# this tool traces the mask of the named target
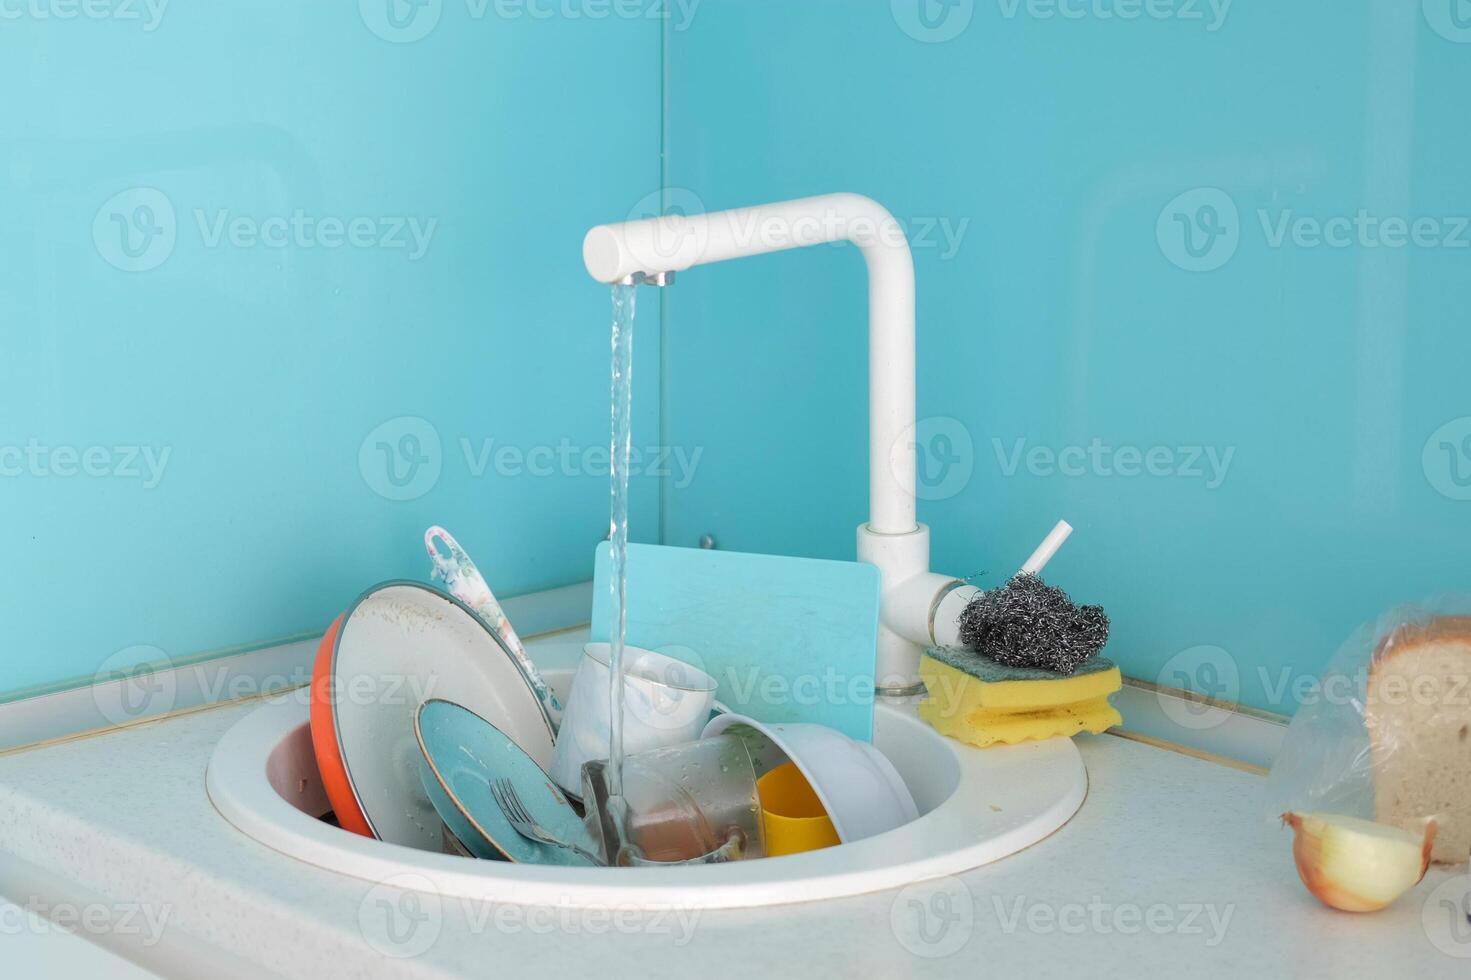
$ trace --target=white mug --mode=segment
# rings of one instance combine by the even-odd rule
[[[625,645],[623,657],[624,673],[623,749],[626,755],[696,740],[715,707],[716,679],[695,666],[656,652]],[[587,643],[568,697],[555,746],[550,775],[566,791],[577,797],[582,788],[581,769],[585,762],[609,757],[611,669],[609,643]]]

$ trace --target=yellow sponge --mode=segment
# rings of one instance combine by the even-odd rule
[[[942,734],[982,747],[1000,743],[1009,744],[1058,736],[1101,732],[1123,720],[1107,698],[1121,688],[1121,675],[1116,665],[1101,657],[1093,658],[1069,676],[1036,669],[1007,667],[975,653],[933,650],[922,659],[920,672],[930,695],[918,708],[920,717]]]
[[[942,734],[979,747],[1044,739],[1060,735],[1071,736],[1082,733],[1099,733],[1121,722],[1121,716],[1105,697],[1099,699],[1030,712],[979,712],[963,717],[948,718],[932,715],[923,704],[920,708],[920,716]]]

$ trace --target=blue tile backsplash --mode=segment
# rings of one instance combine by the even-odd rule
[[[550,20],[505,16],[484,5],[306,4],[267,0],[243,5],[162,4],[157,22],[123,16],[122,4],[87,8],[110,16],[46,17],[53,5],[0,24],[0,365],[0,583],[7,634],[0,662],[0,694],[71,682],[139,660],[177,660],[321,631],[360,591],[385,578],[428,576],[421,534],[433,522],[450,526],[503,596],[585,580],[607,525],[608,295],[581,271],[580,238],[629,187],[658,187],[659,113],[615,117],[585,94],[609,77],[658,110],[661,24],[645,20]],[[644,318],[641,431],[657,429],[658,317]],[[642,529],[657,528],[657,486],[636,500]]]
[[[1129,675],[1282,712],[1353,626],[1404,600],[1471,588],[1471,236],[1470,135],[1460,97],[1471,81],[1471,9],[1461,0],[1253,3],[1238,0],[666,0],[629,5],[362,0],[356,4],[40,3],[0,21],[0,554],[6,645],[0,659],[0,698],[79,682],[132,662],[186,660],[318,633],[359,591],[382,579],[428,575],[420,535],[433,522],[451,527],[503,596],[586,580],[607,525],[608,294],[583,271],[579,245],[588,226],[663,209],[719,209],[845,189],[875,197],[903,222],[918,277],[919,516],[933,528],[934,568],[987,583],[1006,578],[1059,517],[1078,527],[1048,577],[1113,616],[1111,652]],[[639,299],[634,538],[673,544],[849,559],[867,507],[865,273],[854,248],[831,247],[700,268]]]
[[[1471,131],[1454,96],[1471,82],[1471,16],[1466,4],[1185,2],[888,2],[707,0],[689,30],[670,37],[667,182],[694,207],[721,208],[839,189],[864,192],[887,205],[908,229],[918,274],[919,518],[932,526],[935,569],[994,583],[1009,576],[1059,517],[1078,527],[1047,575],[1082,600],[1104,603],[1114,620],[1110,652],[1131,676],[1290,713],[1292,683],[1319,668],[1354,626],[1398,602],[1471,587],[1471,320],[1471,196],[1459,163],[1471,153]],[[708,532],[730,548],[847,558],[867,509],[865,273],[855,249],[837,247],[694,270],[670,293],[664,357],[666,439],[705,448],[700,479],[668,496],[665,543],[687,545]]]

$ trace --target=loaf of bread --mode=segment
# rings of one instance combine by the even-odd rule
[[[1439,826],[1432,857],[1435,862],[1464,864],[1471,855],[1471,617],[1441,617],[1422,623],[1401,625],[1380,642],[1369,671],[1364,712],[1370,740],[1377,820],[1419,833],[1427,817],[1435,818]]]

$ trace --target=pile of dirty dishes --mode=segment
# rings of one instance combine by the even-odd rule
[[[338,823],[347,830],[406,846],[496,860],[577,867],[710,863],[799,853],[873,836],[917,818],[914,800],[893,765],[874,747],[817,724],[770,724],[724,711],[716,701],[716,679],[685,663],[648,650],[625,649],[623,820],[609,813],[606,766],[611,676],[608,644],[587,644],[559,728],[549,707],[559,707],[507,631],[450,594],[422,584],[397,581],[370,590],[336,621],[321,644],[312,689],[312,736],[322,774]]]
[[[890,762],[872,746],[817,724],[770,724],[724,711],[715,699],[716,680],[695,667],[650,650],[625,649],[623,802],[627,809],[621,830],[608,811],[607,762],[610,675],[607,644],[587,644],[572,688],[550,772],[552,780],[584,803],[600,855],[624,864],[705,863],[798,853],[879,834],[917,818],[917,809],[905,784]]]

